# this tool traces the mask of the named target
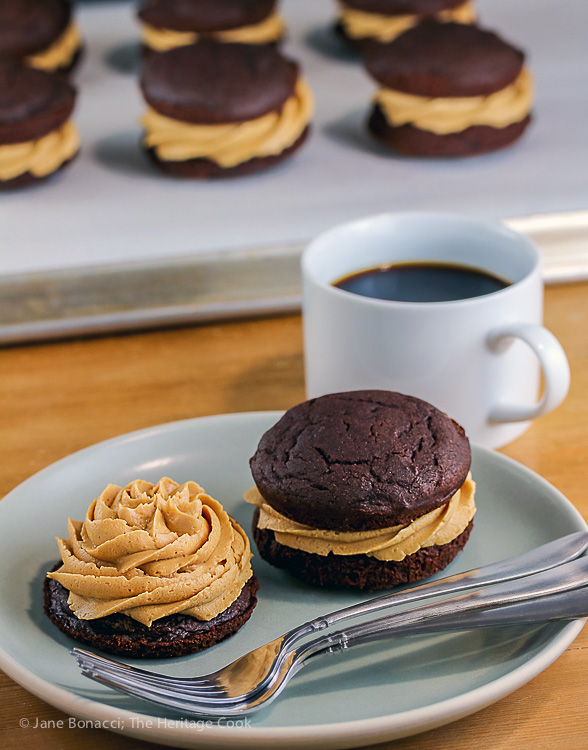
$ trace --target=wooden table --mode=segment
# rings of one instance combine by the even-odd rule
[[[103,338],[0,349],[1,436],[0,492],[2,496],[36,471],[78,449],[125,432],[178,419],[228,412],[287,408],[304,399],[301,323],[298,315]],[[403,750],[451,750],[455,749],[516,750],[586,750],[588,743],[588,629],[584,630],[556,663],[512,695],[466,719],[425,734],[380,746]],[[527,465],[558,487],[588,520],[588,283],[549,288],[546,295],[546,324],[558,336],[569,356],[572,372],[572,387],[566,402],[553,413],[537,421],[525,435],[503,450],[506,454]],[[151,745],[134,739],[96,729],[68,729],[66,716],[33,696],[0,673],[0,744],[4,749],[87,750],[138,750]],[[20,718],[34,722],[66,720],[64,728],[46,729],[20,728]]]

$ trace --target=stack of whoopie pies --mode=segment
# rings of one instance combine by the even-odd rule
[[[448,416],[422,400],[393,392],[372,390],[337,393],[306,401],[290,409],[261,439],[250,464],[255,486],[245,494],[245,499],[256,506],[253,522],[253,536],[261,557],[312,585],[340,586],[371,590],[383,589],[429,576],[446,567],[466,544],[473,526],[475,485],[470,476],[471,448],[462,428]]]

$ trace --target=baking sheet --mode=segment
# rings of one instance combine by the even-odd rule
[[[586,81],[588,77],[585,30],[588,26],[588,3],[564,0],[555,5],[547,0],[477,0],[481,22],[527,50],[537,86],[536,118],[526,136],[512,148],[499,153],[462,160],[422,160],[396,157],[372,143],[363,126],[374,86],[355,59],[330,32],[336,6],[334,0],[283,0],[282,7],[290,31],[285,51],[299,60],[316,94],[317,108],[311,140],[293,159],[266,173],[238,179],[199,183],[171,180],[154,171],[141,153],[139,118],[144,107],[138,89],[137,27],[134,2],[80,2],[78,17],[87,42],[87,54],[77,79],[79,102],[75,118],[82,135],[83,151],[72,167],[47,185],[0,196],[0,342],[96,330],[104,330],[291,308],[298,304],[297,262],[300,250],[311,237],[337,223],[384,211],[413,210],[446,210],[510,220],[519,228],[535,233],[545,251],[549,279],[584,278],[588,246],[588,157]],[[156,287],[162,274],[167,283]]]

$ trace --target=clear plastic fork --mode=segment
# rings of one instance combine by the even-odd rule
[[[131,667],[77,648],[73,651],[84,674],[119,689],[139,696],[144,689],[148,699],[153,700],[164,691],[185,694],[196,708],[223,715],[221,708],[228,710],[235,702],[242,703],[275,686],[276,680],[302,651],[293,648],[299,640],[342,620],[412,601],[482,586],[491,588],[442,602],[399,613],[376,621],[394,626],[394,633],[402,625],[411,625],[456,611],[464,612],[545,595],[588,583],[588,557],[566,563],[582,554],[588,545],[588,533],[581,532],[548,544],[512,559],[364,602],[324,616],[305,624],[259,648],[212,674],[193,678],[178,678]],[[372,629],[377,626],[374,622],[365,624]],[[359,632],[361,625],[352,630],[356,636]],[[312,642],[318,644],[321,639]]]

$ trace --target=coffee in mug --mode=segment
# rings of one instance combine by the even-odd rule
[[[411,302],[440,302],[471,298],[493,293],[508,286],[509,282],[482,269],[455,264],[423,261],[416,263],[411,262],[384,265],[366,269],[348,275],[332,283],[336,287],[355,294],[378,299]]]

